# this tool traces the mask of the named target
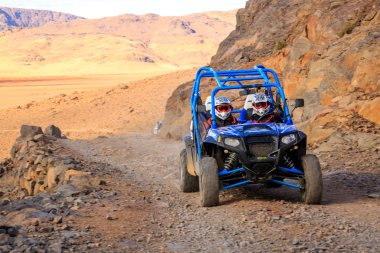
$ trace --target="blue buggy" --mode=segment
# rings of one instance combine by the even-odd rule
[[[269,187],[279,187],[285,185],[299,190],[302,201],[307,204],[320,204],[322,197],[322,176],[318,157],[306,153],[307,138],[305,134],[297,129],[292,120],[292,114],[289,110],[283,89],[276,72],[260,65],[252,69],[238,70],[226,70],[216,71],[208,67],[203,67],[198,70],[192,91],[190,103],[192,114],[192,118],[189,135],[184,136],[185,148],[180,153],[180,189],[184,192],[200,192],[201,206],[207,207],[219,205],[219,191],[252,184],[263,184]],[[253,123],[246,115],[250,105],[250,96],[262,91],[269,99],[271,106],[281,107],[281,123]],[[216,95],[223,92],[238,93],[234,100],[244,104],[243,108],[234,108],[232,113],[238,116],[239,124],[222,127],[216,126],[215,99]],[[207,99],[208,103],[204,104],[202,100],[200,85],[206,79],[217,84]],[[295,99],[294,109],[304,106],[304,99]],[[204,123],[211,117],[211,128],[206,128]]]

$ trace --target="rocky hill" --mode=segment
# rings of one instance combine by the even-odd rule
[[[215,12],[195,14],[175,17],[165,17],[153,14],[139,16],[130,14],[93,20],[77,19],[70,22],[59,22],[49,23],[41,27],[34,28],[17,31],[7,31],[0,33],[0,75],[9,77],[22,76],[59,76],[91,74],[105,74],[170,72],[175,70],[189,68],[207,63],[211,57],[216,51],[219,44],[234,28],[236,11],[228,12]]]
[[[67,22],[76,19],[82,19],[82,18],[74,15],[58,12],[43,10],[37,10],[16,8],[0,7],[0,31],[10,28],[38,27],[50,22]]]
[[[331,1],[300,1],[296,0],[288,1],[251,0],[246,3],[246,7],[238,11],[236,28],[221,44],[216,54],[212,59],[211,66],[216,69],[247,68],[258,64],[262,64],[279,72],[282,83],[289,98],[296,98],[301,97],[305,99],[305,108],[298,121],[301,128],[309,134],[311,142],[324,140],[340,129],[354,129],[348,121],[359,122],[355,131],[370,133],[373,138],[378,138],[379,132],[368,126],[380,125],[380,118],[375,109],[380,107],[380,59],[380,16],[379,12],[380,4],[379,0],[363,1],[347,1],[343,0]],[[189,119],[188,101],[190,83],[179,86],[167,104],[166,120],[171,127],[168,131],[171,136],[179,136],[184,123]],[[173,105],[179,100],[185,105],[178,112],[178,106]]]

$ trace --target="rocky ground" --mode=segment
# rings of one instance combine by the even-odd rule
[[[285,189],[240,189],[223,192],[220,206],[212,208],[200,208],[198,204],[198,194],[184,194],[179,192],[176,184],[178,153],[182,143],[163,141],[147,136],[128,136],[124,137],[100,138],[88,141],[61,141],[81,158],[88,161],[88,168],[93,169],[104,177],[107,184],[100,189],[74,197],[68,196],[62,198],[44,195],[33,198],[34,205],[53,198],[56,205],[63,206],[61,210],[62,223],[54,217],[45,223],[28,217],[32,224],[19,230],[19,234],[28,236],[32,247],[48,248],[52,251],[69,251],[158,252],[256,252],[281,251],[306,252],[347,251],[377,252],[380,246],[378,209],[380,204],[377,193],[380,182],[380,175],[378,168],[379,155],[373,152],[369,153],[352,151],[342,155],[332,152],[320,154],[324,172],[325,191],[323,205],[319,206],[306,206],[297,202],[298,195],[296,191]],[[368,159],[368,164],[363,164],[363,155]],[[20,236],[13,237],[17,246]],[[68,199],[69,204],[66,208],[62,203]],[[349,156],[351,165],[344,164]],[[69,215],[63,215],[65,208],[69,211]]]
[[[213,208],[200,208],[197,193],[186,194],[179,192],[177,182],[178,154],[183,144],[175,141],[166,141],[150,136],[135,136],[101,137],[91,140],[74,141],[68,140],[58,140],[59,144],[79,163],[80,167],[103,179],[100,186],[85,190],[79,190],[69,184],[60,186],[52,196],[45,193],[15,201],[3,197],[0,206],[0,252],[44,252],[138,252],[340,252],[378,252],[380,248],[380,223],[378,212],[380,206],[379,195],[380,189],[379,152],[372,150],[323,151],[320,145],[313,146],[322,163],[324,178],[324,193],[323,204],[319,206],[307,206],[298,202],[298,192],[288,188],[268,189],[258,187],[229,190],[221,193],[221,205]]]

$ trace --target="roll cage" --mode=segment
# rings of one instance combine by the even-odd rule
[[[291,125],[293,124],[286,101],[285,95],[276,72],[261,65],[258,65],[251,69],[231,70],[224,70],[216,71],[209,67],[202,67],[197,72],[192,91],[190,102],[193,117],[194,135],[198,159],[200,159],[202,154],[201,152],[200,137],[198,130],[198,119],[197,114],[198,110],[197,105],[198,99],[201,97],[199,92],[201,80],[204,78],[214,78],[218,85],[211,93],[211,120],[212,122],[211,129],[217,129],[215,111],[215,97],[218,92],[224,90],[250,89],[255,88],[265,88],[269,95],[271,104],[273,104],[273,96],[271,87],[277,88],[277,92],[280,96],[283,103],[284,117],[284,124]],[[240,113],[242,110],[234,110],[233,113]],[[274,80],[272,83],[269,76],[272,76]]]

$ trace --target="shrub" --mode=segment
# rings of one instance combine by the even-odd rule
[[[276,50],[281,50],[287,46],[286,41],[284,40],[279,40],[281,41],[277,41],[276,46]]]

